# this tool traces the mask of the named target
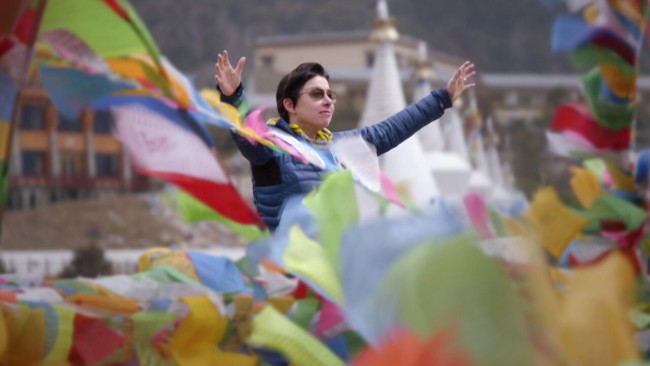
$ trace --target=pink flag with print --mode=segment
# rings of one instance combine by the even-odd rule
[[[472,192],[464,197],[464,203],[469,218],[474,227],[483,239],[488,239],[494,236],[491,230],[485,202],[483,198],[479,194]]]
[[[116,121],[116,136],[123,144],[138,171],[146,175],[153,176],[177,185],[219,213],[230,219],[243,224],[263,224],[260,218],[241,197],[229,180],[210,149],[197,135],[179,125],[164,115],[138,104],[128,104],[112,108]]]

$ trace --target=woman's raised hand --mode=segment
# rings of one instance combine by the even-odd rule
[[[215,80],[219,87],[223,95],[229,96],[233,94],[241,83],[241,76],[246,60],[245,56],[240,58],[235,68],[233,68],[229,60],[228,52],[225,49],[222,54],[217,54],[217,61],[215,64]]]
[[[469,61],[465,61],[456,71],[450,79],[447,84],[447,89],[453,102],[458,98],[467,90],[475,86],[476,84],[472,82],[467,83],[469,79],[476,75],[476,71],[474,69],[475,65]]]

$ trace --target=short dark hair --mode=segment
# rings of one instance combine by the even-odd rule
[[[283,77],[278,85],[276,93],[276,103],[278,112],[281,118],[288,122],[289,120],[289,115],[283,104],[284,99],[289,98],[295,106],[299,97],[300,90],[308,81],[317,76],[322,76],[329,82],[329,75],[321,64],[312,62],[301,64],[288,74]]]

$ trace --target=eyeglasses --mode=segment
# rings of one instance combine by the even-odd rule
[[[311,99],[315,101],[320,101],[324,99],[325,95],[335,104],[337,96],[335,92],[331,90],[327,90],[320,88],[313,88],[308,91],[304,92],[301,92],[300,95],[307,94],[308,94]]]

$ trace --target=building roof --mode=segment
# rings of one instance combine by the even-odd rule
[[[314,43],[332,43],[355,42],[370,41],[372,31],[369,29],[367,30],[330,31],[332,32],[312,33],[282,34],[261,36],[256,39],[255,43],[256,47],[265,46],[280,46],[293,45],[305,43],[313,44]],[[396,43],[417,47],[419,40],[408,36],[401,36]]]
[[[539,89],[566,88],[581,88],[581,76],[576,74],[520,74],[480,73],[480,82],[485,86],[489,88],[500,89],[498,88]],[[638,88],[645,91],[650,90],[650,76],[640,76],[637,82]]]
[[[371,28],[364,30],[351,30],[335,31],[316,33],[305,33],[283,34],[270,35],[260,36],[255,39],[255,48],[266,47],[270,47],[293,46],[305,44],[326,43],[336,43],[357,42],[370,41],[372,32]],[[432,59],[453,63],[463,62],[463,58],[434,49],[429,49],[428,52]],[[399,39],[394,43],[408,47],[417,48],[421,40],[411,36],[400,34]]]

